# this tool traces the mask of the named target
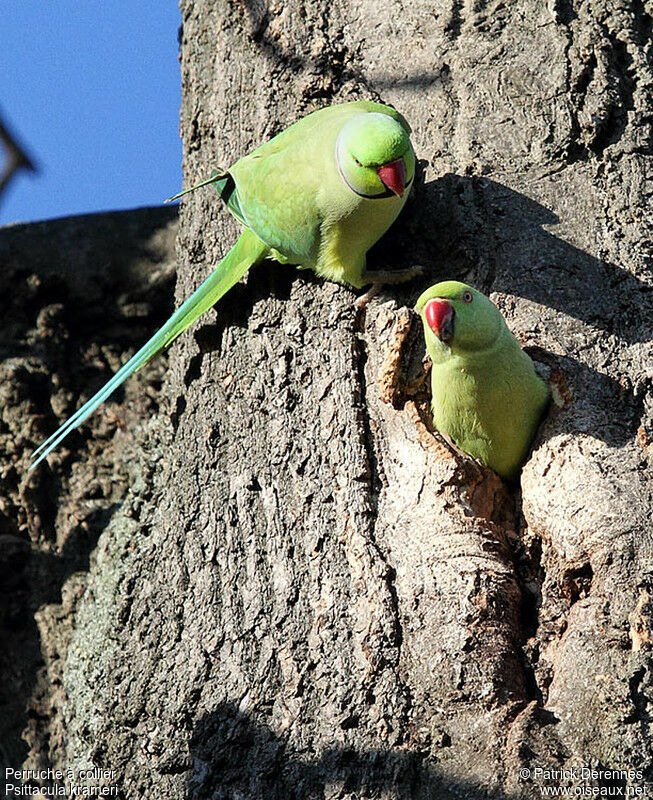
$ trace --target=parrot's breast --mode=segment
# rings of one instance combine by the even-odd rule
[[[366,253],[388,229],[396,219],[406,202],[407,196],[369,199],[355,194],[343,184],[336,195],[334,191],[323,205],[323,219],[317,261],[313,267],[317,273],[331,280],[352,285],[358,289],[362,286],[362,273],[365,268]],[[331,202],[334,196],[338,197],[338,203]]]
[[[548,388],[537,375],[529,358],[519,349],[512,357],[503,359],[496,355],[485,363],[472,366],[461,366],[459,359],[432,367],[432,406],[434,422],[438,430],[447,435],[464,451],[496,471],[502,477],[512,479],[517,475],[526,456],[548,398]]]

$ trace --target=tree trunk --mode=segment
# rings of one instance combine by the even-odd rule
[[[401,220],[372,256],[371,266],[426,265],[426,276],[410,286],[388,289],[360,313],[351,291],[282,265],[262,264],[171,350],[165,391],[171,413],[156,416],[147,429],[154,439],[128,471],[131,488],[100,536],[88,576],[64,584],[64,605],[40,610],[52,702],[44,720],[33,722],[29,760],[78,770],[93,765],[111,768],[125,797],[268,798],[539,798],[547,780],[537,769],[572,770],[559,783],[603,787],[645,786],[651,775],[652,518],[651,277],[651,18],[640,1],[461,3],[429,4],[290,2],[273,5],[182,0],[182,127],[188,183],[234,160],[308,111],[333,102],[369,97],[392,103],[410,120],[422,178]],[[517,490],[447,448],[430,434],[423,396],[409,394],[410,369],[396,367],[397,355],[414,365],[424,353],[414,331],[401,338],[419,291],[442,278],[462,278],[489,294],[550,379],[555,397]],[[177,303],[194,289],[233,242],[238,227],[207,189],[184,200],[179,234]],[[69,457],[24,482],[31,531],[47,484],[71,469]],[[59,532],[65,508],[46,523]],[[56,619],[67,635],[47,639]],[[605,770],[632,770],[634,775],[607,776]],[[581,767],[595,768],[599,776],[581,777]]]

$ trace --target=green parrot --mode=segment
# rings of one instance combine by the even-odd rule
[[[418,270],[366,273],[366,253],[396,219],[406,201],[415,170],[415,158],[410,139],[410,128],[403,116],[390,107],[374,102],[360,101],[327,107],[307,115],[224,171],[169,199],[174,199],[205,184],[214,184],[223,202],[245,229],[215,270],[154,335],[117,373],[34,452],[32,470],[72,431],[91,415],[127,378],[154,357],[223,296],[251,266],[267,258],[312,269],[322,277],[358,288],[372,282],[410,279]]]
[[[496,306],[478,290],[458,281],[444,281],[426,290],[417,301],[416,308],[422,318],[427,349],[432,361],[432,407],[434,423],[439,432],[451,440],[462,450],[494,470],[504,479],[514,480],[519,473],[549,398],[549,386],[536,374],[532,360],[521,348]]]

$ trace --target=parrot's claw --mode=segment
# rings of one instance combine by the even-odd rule
[[[382,283],[373,283],[368,290],[354,301],[354,305],[357,310],[363,310],[373,298],[378,295],[382,287]]]

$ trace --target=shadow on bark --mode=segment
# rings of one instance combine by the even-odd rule
[[[653,335],[650,317],[641,300],[652,295],[649,285],[618,266],[598,259],[549,232],[545,227],[558,225],[560,221],[555,214],[531,198],[489,178],[460,176],[450,173],[427,183],[417,182],[415,193],[398,222],[370,252],[370,258],[397,268],[414,263],[424,264],[428,270],[421,282],[424,286],[445,279],[467,280],[485,292],[496,291],[524,298],[582,321],[591,327],[619,337],[630,344],[649,340]]]
[[[291,43],[284,46],[279,40],[278,36],[271,36],[269,30],[271,15],[269,5],[261,0],[246,0],[243,4],[249,20],[249,37],[254,44],[277,65],[289,67],[297,72],[308,68],[318,73],[336,75],[340,84],[351,79],[360,86],[364,86],[378,97],[378,92],[392,88],[405,87],[430,87],[435,84],[445,82],[449,67],[445,63],[441,69],[416,72],[407,76],[375,75],[373,81],[367,78],[360,67],[356,65],[356,54],[348,51],[339,39],[328,40],[328,44],[319,54],[307,57],[303,42]]]
[[[446,796],[463,797],[467,800],[508,799],[509,795],[486,792],[478,786],[445,776],[433,765],[425,764],[423,754],[406,749],[385,750],[381,749],[359,750],[342,746],[327,747],[321,755],[314,759],[289,751],[285,741],[266,725],[241,712],[233,704],[225,703],[197,721],[190,744],[194,772],[188,783],[189,795],[196,799],[229,800],[250,797],[266,797],[272,800],[317,800],[324,797],[325,787],[337,787],[343,795],[361,792],[363,797],[381,797],[399,800],[439,800]]]

